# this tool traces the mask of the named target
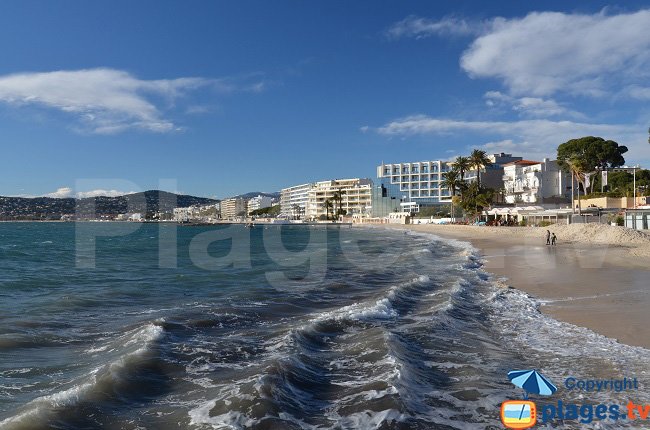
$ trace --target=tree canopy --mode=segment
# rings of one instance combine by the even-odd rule
[[[568,160],[575,157],[580,158],[585,167],[589,171],[601,171],[607,168],[618,167],[625,164],[625,160],[623,156],[628,150],[627,146],[620,145],[616,142],[611,140],[606,140],[600,137],[588,136],[576,139],[572,139],[560,145],[557,150],[557,154],[558,164],[562,167],[568,169]]]

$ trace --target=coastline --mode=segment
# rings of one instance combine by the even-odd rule
[[[586,328],[625,344],[650,349],[650,326],[647,314],[650,308],[650,288],[648,282],[650,255],[650,238],[645,234],[616,227],[584,225],[539,227],[486,227],[455,225],[398,225],[392,224],[381,227],[409,230],[433,234],[443,238],[467,241],[479,250],[486,271],[493,275],[493,279],[523,291],[535,297],[541,304],[540,310],[556,319]],[[559,239],[556,247],[545,245],[545,233],[547,229],[557,233]]]

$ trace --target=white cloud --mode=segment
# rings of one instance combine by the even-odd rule
[[[638,85],[630,85],[623,89],[622,94],[628,97],[640,100],[650,100],[650,87],[645,87]]]
[[[646,125],[628,124],[598,124],[569,121],[554,121],[546,119],[533,119],[514,121],[466,121],[431,117],[423,115],[415,115],[395,120],[371,131],[387,136],[404,137],[420,135],[459,136],[475,135],[486,143],[477,142],[477,146],[482,145],[487,150],[495,152],[503,151],[536,158],[553,157],[559,144],[573,138],[589,135],[602,136],[627,146],[630,150],[627,157],[636,161],[650,162],[650,149],[647,143]]]
[[[519,98],[510,96],[497,91],[487,91],[484,96],[487,105],[491,107],[503,105],[507,105],[512,110],[525,117],[546,117],[567,116],[584,120],[585,116],[579,112],[568,109],[552,99],[546,99],[535,97],[523,97]]]
[[[482,24],[468,22],[467,20],[461,19],[454,17],[446,17],[439,20],[433,20],[412,15],[392,25],[386,30],[386,35],[390,38],[413,37],[418,39],[435,35],[454,35],[458,36],[467,35],[473,35],[479,33],[482,28]]]
[[[60,187],[62,188],[58,188],[55,192],[49,193],[44,195],[44,197],[57,198],[65,198],[72,197],[73,195],[73,190],[69,187]]]
[[[495,78],[501,80],[512,94],[541,96],[553,94],[561,91],[575,94],[597,96],[618,91],[626,86],[647,80],[650,68],[650,32],[647,27],[650,22],[650,10],[641,10],[633,13],[609,15],[604,11],[592,15],[551,12],[531,13],[522,18],[507,19],[499,18],[493,20],[490,28],[474,41],[461,58],[461,67],[473,77]]]
[[[192,91],[202,88],[208,88],[219,92],[248,91],[259,92],[263,87],[263,82],[259,81],[258,76],[251,75],[241,78],[208,79],[197,77],[186,77],[174,79],[148,80],[138,79],[126,71],[104,68],[67,71],[59,71],[36,73],[22,73],[0,76],[0,102],[14,106],[40,106],[57,110],[73,115],[81,125],[79,129],[86,132],[101,134],[111,134],[130,129],[139,129],[159,133],[177,130],[178,126],[163,114],[163,107],[171,105],[178,99]]]
[[[72,188],[68,187],[62,187],[51,193],[44,194],[43,197],[60,198],[69,198],[73,197],[78,198],[97,197],[99,196],[114,197],[131,194],[135,194],[135,191],[130,191],[126,192],[113,189],[109,190],[103,189],[98,189],[86,191],[78,192],[75,193]]]

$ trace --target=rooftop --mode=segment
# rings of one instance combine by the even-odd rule
[[[520,161],[516,161],[503,164],[503,166],[518,165],[528,166],[531,165],[541,164],[542,163],[538,161],[526,160],[518,160]]]

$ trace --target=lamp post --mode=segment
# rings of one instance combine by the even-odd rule
[[[637,209],[637,205],[636,192],[637,192],[636,187],[636,171],[639,166],[638,165],[633,167],[633,186],[634,190],[633,194],[634,202],[634,209]]]

